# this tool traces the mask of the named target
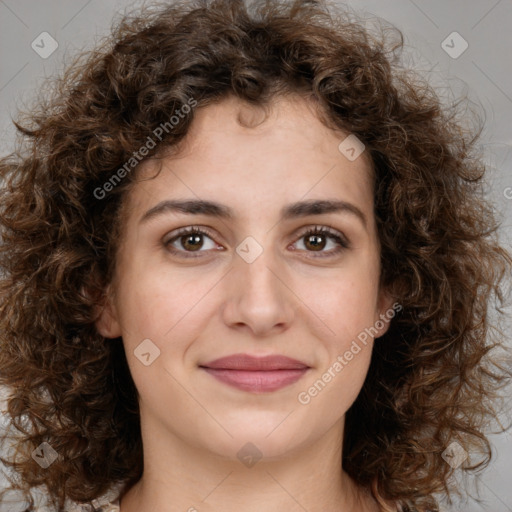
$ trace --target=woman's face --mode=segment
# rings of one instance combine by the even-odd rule
[[[163,435],[210,453],[235,458],[242,447],[251,441],[265,457],[284,455],[321,439],[336,424],[343,427],[344,416],[362,388],[370,360],[373,337],[382,335],[389,324],[380,316],[390,310],[391,300],[379,291],[379,248],[374,217],[370,167],[365,153],[354,159],[358,152],[337,148],[347,135],[327,128],[316,118],[311,102],[298,98],[275,100],[270,117],[257,127],[243,127],[236,119],[241,110],[246,118],[261,114],[232,98],[196,111],[195,118],[181,155],[164,158],[159,176],[137,183],[127,197],[123,241],[119,249],[112,298],[96,324],[105,337],[122,337],[130,370],[139,393],[143,436]],[[307,369],[269,369],[261,371],[233,369],[235,362],[214,373],[208,363],[237,353],[256,357],[280,355],[300,361]],[[172,208],[170,201],[211,202],[219,207],[196,207],[193,212]],[[338,209],[306,206],[322,200],[340,202]],[[146,160],[139,171],[148,177],[155,175],[155,164]],[[208,234],[178,234],[180,228],[197,227]],[[330,232],[304,235],[316,227]]]

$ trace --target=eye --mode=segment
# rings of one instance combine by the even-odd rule
[[[206,251],[200,249],[213,250],[222,250],[213,240],[213,235],[206,229],[195,226],[189,226],[191,227],[181,228],[172,234],[175,234],[163,243],[172,254],[182,256],[186,258],[193,257],[199,257]],[[299,236],[299,241],[305,240],[303,243],[306,252],[315,253],[312,257],[328,257],[333,256],[350,247],[349,243],[342,234],[327,227],[323,226],[315,226],[314,228],[310,228]],[[334,249],[327,251],[322,250],[327,246],[329,241],[334,245]],[[204,244],[204,240],[205,237],[210,240],[210,247]]]
[[[188,253],[186,257],[197,257],[201,254],[189,254],[192,253],[196,253],[205,252],[200,250],[204,246],[203,237],[209,238],[213,245],[206,249],[216,249],[217,247],[213,241],[212,236],[207,230],[197,227],[192,226],[179,229],[173,237],[164,242],[164,244],[172,254],[184,253],[182,252]],[[181,250],[176,248],[175,243],[181,246]]]
[[[304,240],[303,244],[307,252],[313,252],[318,253],[312,257],[330,257],[338,254],[342,251],[350,247],[348,240],[340,233],[323,226],[316,226],[302,233],[299,238],[299,241]],[[329,241],[334,244],[335,248],[328,251],[322,251],[328,244],[328,240]]]

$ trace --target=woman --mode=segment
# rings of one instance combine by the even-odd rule
[[[138,16],[124,18],[107,42],[69,67],[54,97],[18,126],[26,144],[0,162],[0,175],[5,183],[1,193],[1,382],[10,389],[6,407],[17,433],[15,455],[4,462],[20,474],[12,486],[26,490],[41,485],[55,510],[183,511],[280,510],[415,511],[438,510],[438,496],[450,496],[452,474],[484,467],[491,457],[484,426],[493,416],[492,402],[507,376],[495,354],[503,346],[487,313],[493,297],[502,298],[500,284],[512,260],[497,240],[495,215],[482,194],[483,165],[471,151],[477,136],[462,129],[455,107],[444,108],[433,90],[416,75],[399,69],[400,31],[371,35],[351,13],[314,2],[261,2],[248,7],[239,1],[199,1],[146,9]]]

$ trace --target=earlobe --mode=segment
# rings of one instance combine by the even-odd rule
[[[383,336],[388,330],[392,319],[396,314],[395,304],[397,304],[392,296],[385,289],[381,289],[379,293],[378,310],[378,315],[376,319],[375,326],[379,331],[375,338]]]
[[[107,298],[103,306],[100,307],[95,324],[98,331],[104,338],[116,338],[121,336],[121,329],[118,321],[117,312],[109,289],[107,292]]]

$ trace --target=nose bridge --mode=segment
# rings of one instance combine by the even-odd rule
[[[243,289],[252,296],[257,296],[261,295],[268,300],[275,299],[278,295],[282,295],[282,289],[283,284],[277,279],[276,274],[278,270],[279,260],[274,249],[271,245],[272,236],[268,235],[263,241],[260,235],[260,243],[254,237],[249,236],[240,243],[236,248],[237,256],[235,260],[235,271],[237,276]]]
[[[245,323],[255,331],[262,332],[275,326],[288,324],[291,320],[293,313],[293,294],[288,291],[284,282],[285,278],[284,268],[281,261],[273,247],[264,244],[270,244],[271,236],[267,236],[264,243],[260,243],[254,237],[247,237],[237,247],[233,270],[230,274],[230,292],[227,298],[229,306],[226,310],[229,316],[226,320],[230,323]]]

